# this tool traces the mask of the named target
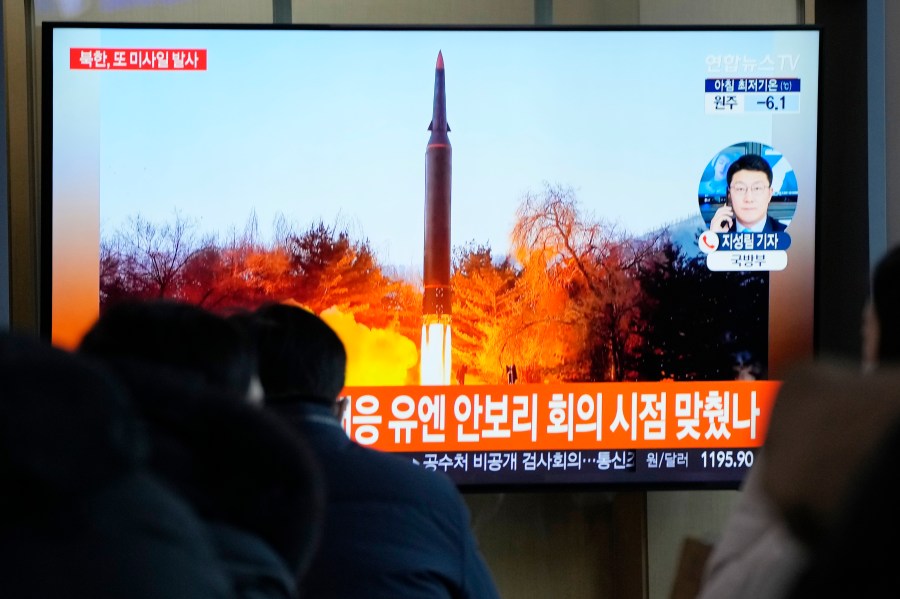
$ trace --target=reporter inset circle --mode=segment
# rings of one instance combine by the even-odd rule
[[[713,215],[729,200],[727,181],[727,172],[730,165],[741,156],[749,154],[757,154],[763,157],[772,169],[772,194],[766,214],[788,228],[797,208],[799,193],[796,175],[788,160],[780,151],[765,143],[754,141],[742,141],[723,148],[713,154],[701,173],[698,188],[698,205],[706,226],[710,227]]]

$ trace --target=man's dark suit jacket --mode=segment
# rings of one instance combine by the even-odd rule
[[[300,400],[280,401],[267,408],[281,415],[300,431],[320,461],[326,485],[326,510],[324,527],[318,551],[301,585],[301,596],[318,598],[413,599],[467,598],[498,599],[499,595],[472,533],[469,511],[458,490],[446,474],[425,470],[401,457],[362,446],[349,438],[328,406]]]
[[[776,219],[767,215],[765,224],[762,230],[763,233],[779,232],[783,232],[786,230],[786,226]],[[737,222],[735,219],[729,229],[729,232],[737,232]]]

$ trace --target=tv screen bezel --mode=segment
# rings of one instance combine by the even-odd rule
[[[52,47],[54,30],[74,28],[152,29],[169,30],[210,30],[337,31],[428,31],[505,32],[528,31],[574,32],[659,31],[675,32],[814,31],[819,34],[817,113],[821,119],[821,101],[819,91],[821,84],[821,28],[813,25],[737,26],[579,26],[551,27],[435,25],[359,25],[297,24],[288,25],[270,24],[200,24],[194,23],[96,22],[49,21],[43,23],[42,87],[41,170],[40,210],[41,214],[40,290],[40,335],[51,340],[52,317],[53,229],[53,112]],[[736,488],[740,483],[740,477],[730,481],[680,480],[630,483],[626,481],[575,483],[545,483],[539,482],[459,485],[466,491],[546,490],[562,488],[719,489]],[[774,355],[770,345],[770,375],[779,375],[797,358],[792,349],[800,347],[800,357],[812,357],[815,344],[811,326],[809,339],[781,341],[788,350]],[[816,281],[813,277],[812,301],[817,295]],[[821,146],[821,127],[817,127],[817,142]],[[818,148],[814,156],[818,165],[819,155]]]

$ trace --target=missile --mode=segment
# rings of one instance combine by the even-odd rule
[[[423,280],[424,284],[423,315],[427,317],[431,315],[450,318],[451,310],[450,283],[450,227],[452,151],[448,133],[450,129],[447,123],[444,62],[440,50],[436,61],[432,120],[428,128],[431,133],[426,148],[424,258]]]
[[[450,250],[451,165],[452,158],[446,112],[445,77],[443,57],[439,50],[436,63],[432,120],[428,128],[431,132],[426,148],[424,257],[423,280],[424,285],[422,338],[420,360],[420,385],[447,385],[451,382],[452,350],[450,272],[451,261]]]

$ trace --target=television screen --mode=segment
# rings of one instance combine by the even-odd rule
[[[813,354],[813,333],[819,33],[815,28],[466,28],[44,23],[42,174],[42,327],[55,345],[72,348],[104,308],[126,297],[173,297],[226,313],[272,301],[295,303],[322,316],[340,335],[348,350],[345,432],[361,444],[405,456],[428,469],[444,472],[463,489],[499,489],[556,485],[734,488],[755,460],[785,365]]]

